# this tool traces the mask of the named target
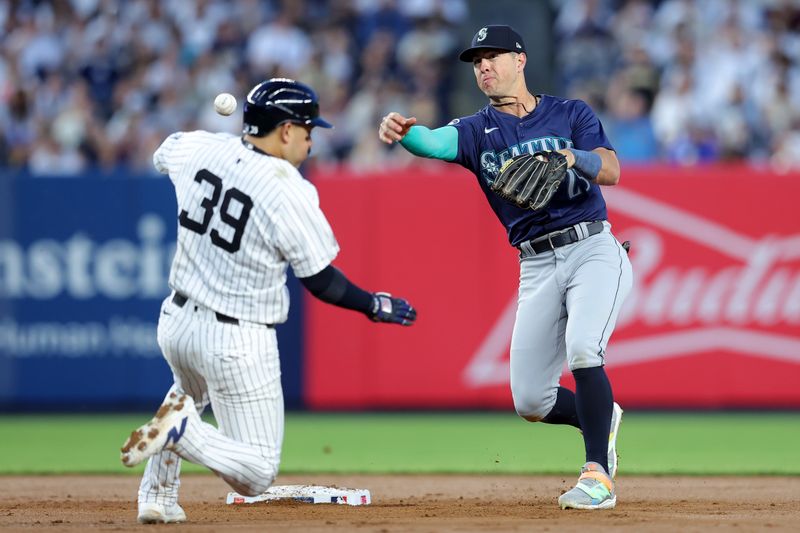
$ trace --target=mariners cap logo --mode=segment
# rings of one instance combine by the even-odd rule
[[[495,49],[512,52],[525,52],[525,46],[523,38],[510,26],[504,25],[486,25],[478,30],[474,35],[471,41],[471,46],[460,53],[459,57],[460,61],[473,62],[473,57],[478,50],[485,49]]]

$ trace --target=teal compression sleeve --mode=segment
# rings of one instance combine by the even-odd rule
[[[438,159],[446,161],[452,161],[456,159],[458,148],[458,130],[452,126],[446,126],[432,130],[426,127],[414,125],[410,129],[400,142],[404,148],[415,155],[428,158]]]

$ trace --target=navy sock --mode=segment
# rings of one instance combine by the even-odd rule
[[[574,426],[579,429],[581,428],[577,413],[575,399],[575,394],[570,390],[563,387],[559,387],[557,393],[556,401],[551,411],[541,422],[551,424],[565,424]]]
[[[611,387],[603,367],[576,369],[573,373],[576,383],[575,405],[583,435],[586,453],[586,462],[593,461],[601,465],[608,472],[607,456],[608,442],[613,405],[613,399]]]

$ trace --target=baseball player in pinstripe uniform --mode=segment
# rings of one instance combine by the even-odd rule
[[[572,425],[582,430],[586,456],[577,485],[558,499],[561,508],[604,509],[616,506],[614,478],[617,469],[616,436],[623,410],[613,401],[612,390],[604,369],[605,351],[623,301],[632,286],[631,264],[622,245],[612,236],[600,185],[615,185],[621,176],[618,160],[598,118],[585,102],[529,93],[523,72],[527,59],[523,38],[508,25],[492,25],[481,28],[459,58],[472,64],[478,87],[490,100],[481,111],[436,129],[415,125],[416,119],[393,112],[384,117],[379,128],[379,139],[389,144],[397,142],[416,155],[458,163],[474,173],[478,183],[520,256],[520,279],[517,314],[511,341],[510,360],[512,397],[518,414],[528,421]],[[525,153],[534,154],[541,151],[559,151],[566,159],[566,177],[546,207],[537,211],[503,200],[491,187],[506,161]],[[576,382],[576,392],[558,385],[565,358]]]
[[[202,131],[173,133],[154,153],[155,168],[169,176],[176,189],[179,225],[177,247],[169,278],[171,293],[163,302],[156,336],[174,376],[174,384],[153,419],[134,431],[121,449],[121,461],[128,467],[148,460],[138,494],[138,522],[184,522],[186,515],[178,503],[179,475],[182,458],[209,468],[240,494],[255,496],[269,488],[278,473],[283,436],[284,414],[278,350],[275,326],[287,320],[289,297],[285,279],[288,265],[312,295],[328,303],[363,313],[371,320],[410,326],[417,314],[406,300],[383,293],[370,293],[356,286],[331,264],[340,249],[320,206],[315,186],[302,178],[297,169],[311,151],[311,128],[332,126],[320,117],[317,95],[310,87],[293,80],[276,78],[260,83],[249,92],[244,108],[244,133],[242,137]],[[219,428],[203,422],[198,414],[211,404]]]

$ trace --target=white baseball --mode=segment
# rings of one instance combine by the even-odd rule
[[[227,116],[232,114],[237,109],[237,102],[235,97],[229,93],[219,93],[214,100],[215,111],[220,114]]]

